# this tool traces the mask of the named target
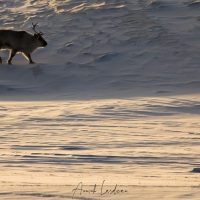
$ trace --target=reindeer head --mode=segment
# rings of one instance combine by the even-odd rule
[[[32,24],[32,28],[35,33],[34,32],[34,37],[38,43],[38,44],[40,47],[44,47],[48,44],[47,43],[42,36],[43,34],[43,32],[39,31],[41,32],[37,32],[35,29],[38,23],[34,24],[33,22]]]

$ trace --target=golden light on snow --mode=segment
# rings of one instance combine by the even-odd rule
[[[192,112],[194,104],[192,106],[186,96],[173,96],[165,98],[136,98],[127,100],[117,99],[105,100],[50,102],[1,102],[1,115],[5,117],[0,121],[1,132],[1,137],[8,139],[2,140],[0,152],[2,161],[0,174],[2,184],[4,181],[4,188],[11,189],[11,185],[6,182],[14,183],[16,190],[20,189],[20,185],[31,185],[32,189],[37,188],[40,183],[40,190],[47,190],[50,186],[59,187],[66,195],[72,195],[72,189],[81,181],[88,187],[88,185],[97,184],[97,191],[101,189],[102,181],[106,182],[105,187],[111,188],[117,184],[121,187],[129,190],[129,194],[126,194],[126,198],[132,198],[136,191],[141,192],[138,187],[141,187],[151,194],[157,194],[156,190],[163,193],[167,191],[175,192],[177,186],[188,192],[188,188],[197,186],[198,182],[195,178],[196,174],[191,174],[188,179],[184,173],[191,171],[191,164],[197,162],[198,156],[199,143],[193,139],[198,138],[199,122],[199,116]],[[177,108],[177,110],[171,110],[172,107]],[[4,165],[5,160],[10,162]],[[193,102],[197,97],[193,96]],[[193,163],[187,163],[189,159]],[[48,188],[44,188],[48,183]],[[191,112],[187,112],[189,108]],[[114,165],[115,162],[119,164]]]
[[[72,2],[71,0],[67,1],[63,1],[53,0],[49,2],[50,7],[52,7],[55,11],[57,13],[67,12],[72,13],[77,13],[81,11],[86,10],[92,9],[95,10],[101,9],[104,7],[102,6],[108,5],[110,4],[112,8],[122,8],[126,5],[123,4],[119,5],[115,5],[111,3],[107,2],[104,1],[106,0],[102,0],[98,2],[87,2],[87,1],[83,3],[77,4],[78,3],[74,2],[74,6],[72,6],[69,10],[68,7],[66,5],[68,2]],[[66,8],[64,7],[66,6]]]
[[[0,20],[2,29],[12,29],[30,31],[32,22],[39,24],[38,29],[45,33],[44,38],[48,43],[47,47],[39,50],[32,55],[37,64],[29,65],[19,56],[14,57],[13,65],[6,65],[7,51],[1,52],[2,63],[0,69],[0,199],[27,200],[40,200],[61,199],[65,200],[78,199],[107,200],[144,200],[149,199],[158,200],[177,200],[182,199],[199,200],[200,170],[199,152],[200,148],[200,125],[199,121],[200,107],[200,81],[199,52],[200,48],[199,27],[199,2],[190,0],[49,0],[29,0],[8,0],[0,2]]]

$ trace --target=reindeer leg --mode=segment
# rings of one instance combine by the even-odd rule
[[[11,62],[13,57],[16,55],[17,51],[16,50],[12,50],[11,49],[10,54],[8,61],[8,64],[13,64]]]
[[[30,53],[24,53],[25,57],[27,57],[29,59],[29,63],[32,64],[36,63],[35,62],[34,63],[31,57]]]

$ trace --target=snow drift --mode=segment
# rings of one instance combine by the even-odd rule
[[[81,182],[85,191],[91,191],[91,186],[96,186],[97,193],[76,193],[74,199],[142,200],[147,199],[172,200],[185,199],[198,200],[200,195],[199,188],[199,170],[200,166],[199,157],[199,132],[200,128],[199,119],[200,110],[199,91],[200,59],[199,55],[200,47],[200,22],[199,1],[185,0],[43,0],[12,0],[0,1],[0,17],[1,29],[10,29],[31,31],[31,24],[38,22],[48,44],[46,48],[37,50],[32,58],[38,63],[31,66],[20,54],[13,59],[13,65],[7,65],[6,60],[8,55],[8,51],[1,51],[4,63],[0,67],[0,140],[0,199],[30,200],[41,199],[73,199],[73,189]],[[105,182],[105,189],[112,190],[117,184],[119,189],[127,190],[127,193],[100,195],[101,185]]]

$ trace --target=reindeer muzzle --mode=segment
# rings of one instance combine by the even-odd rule
[[[44,47],[47,46],[47,42],[45,40],[43,43]]]

